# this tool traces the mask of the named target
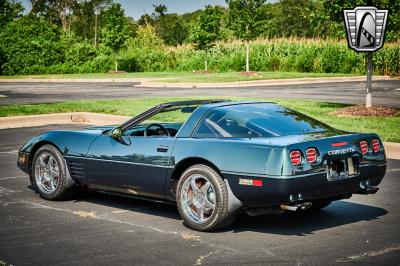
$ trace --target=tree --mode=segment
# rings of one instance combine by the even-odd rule
[[[400,37],[400,1],[396,0],[324,0],[324,7],[327,14],[336,27],[336,28],[339,33],[341,38],[345,38],[345,33],[343,21],[343,9],[353,9],[354,7],[363,5],[366,6],[375,6],[379,9],[389,9],[389,17],[386,28],[386,41],[397,41]]]
[[[24,8],[21,4],[21,3],[17,2],[14,0],[4,0],[0,1],[0,31],[4,28],[6,24],[12,21],[17,18],[21,17],[24,10]]]
[[[128,26],[129,30],[129,33],[130,37],[135,38],[137,36],[137,32],[140,26],[138,24],[132,17],[127,17]]]
[[[0,50],[3,51],[6,62],[2,65],[3,73],[8,75],[21,74],[30,74],[38,72],[46,67],[62,63],[64,59],[64,53],[60,38],[60,32],[58,27],[41,18],[38,18],[25,16],[25,17],[15,20],[7,24],[0,34]]]
[[[150,26],[154,26],[155,25],[155,21],[154,21],[153,17],[146,13],[142,15],[138,21],[138,25],[142,27]]]
[[[155,11],[152,15],[153,25],[158,36],[163,40],[165,44],[170,45],[176,46],[179,44],[181,45],[187,37],[188,33],[188,30],[183,20],[179,15],[175,13],[171,14],[167,14],[167,7],[162,4],[158,5],[153,5]]]
[[[195,49],[204,50],[205,54],[205,71],[208,71],[208,50],[212,48],[217,40],[221,39],[222,35],[221,32],[222,16],[223,12],[222,12],[220,7],[208,5],[200,14],[192,26],[191,35],[191,39],[194,44]]]
[[[322,3],[318,1],[312,0],[283,0],[278,3],[279,8],[278,11],[278,23],[280,27],[280,36],[289,36],[308,37],[312,37],[321,36],[326,30],[327,25],[326,24],[330,22],[325,16]]]
[[[167,8],[166,5],[162,4],[158,5],[153,5],[155,13],[156,13],[155,16],[159,16],[160,17],[164,16],[167,12]]]
[[[115,59],[115,71],[118,71],[118,64],[117,55],[120,50],[124,47],[129,36],[129,32],[128,23],[124,13],[124,11],[119,3],[113,3],[109,8],[104,11],[103,18],[102,41],[104,46],[110,50],[111,50],[114,55]]]
[[[99,33],[97,29],[101,28],[102,20],[101,12],[108,7],[112,2],[112,0],[87,0],[85,1],[79,1],[74,9],[72,23],[72,27],[74,34],[82,39],[87,40],[93,40],[94,45],[96,47]]]
[[[236,37],[245,41],[246,49],[246,72],[249,72],[249,42],[258,36],[262,32],[263,28],[263,24],[266,18],[262,14],[262,7],[266,0],[226,0],[228,7],[228,26],[234,33]]]
[[[173,14],[166,14],[158,18],[156,25],[156,31],[159,37],[163,39],[165,44],[175,46],[180,45],[184,42],[188,35],[188,30],[181,17],[175,13]]]
[[[65,32],[69,30],[71,22],[72,21],[67,18],[71,18],[73,10],[76,9],[77,4],[78,4],[77,0],[31,0],[31,7],[32,5],[31,13],[38,16],[47,18],[50,22],[61,25]]]

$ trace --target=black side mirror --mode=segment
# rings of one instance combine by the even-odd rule
[[[120,139],[122,136],[122,132],[121,128],[117,127],[118,128],[114,128],[111,133],[111,136],[115,139]]]

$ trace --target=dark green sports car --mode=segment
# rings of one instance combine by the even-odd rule
[[[209,231],[226,226],[233,222],[238,213],[247,212],[250,216],[287,211],[309,211],[324,208],[333,201],[351,197],[353,193],[364,194],[375,193],[386,171],[386,159],[382,142],[377,134],[363,134],[340,131],[302,114],[274,103],[253,101],[235,102],[224,100],[196,100],[161,104],[118,126],[110,127],[96,127],[75,131],[51,131],[33,138],[19,150],[18,166],[30,176],[31,183],[42,197],[49,200],[58,200],[71,196],[78,187],[165,202],[176,203],[185,224],[194,230]]]

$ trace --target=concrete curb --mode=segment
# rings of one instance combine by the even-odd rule
[[[265,86],[288,85],[315,84],[324,83],[347,82],[366,82],[366,76],[356,76],[354,77],[335,77],[313,78],[280,79],[262,80],[245,81],[212,83],[172,83],[166,82],[144,81],[139,84],[134,86],[138,88],[142,87],[151,88],[225,88],[227,87],[232,88]],[[387,76],[373,76],[373,81],[388,80],[394,79]]]
[[[139,84],[143,82],[148,82],[155,79],[153,78],[25,78],[9,78],[11,79],[5,78],[0,78],[0,83],[134,83]]]
[[[70,113],[49,114],[39,115],[18,116],[10,117],[0,117],[0,129],[15,128],[33,127],[40,126],[62,124],[76,124],[99,125],[99,126],[106,125],[115,125],[120,124],[128,120],[131,118],[127,116],[123,116],[104,114],[85,112],[72,112]],[[392,159],[400,160],[400,143],[384,142],[385,149],[387,158]]]
[[[322,83],[347,82],[364,82],[367,78],[364,76],[351,76],[347,77],[333,77],[311,78],[278,79],[245,81],[229,82],[224,82],[206,83],[196,82],[184,83],[162,82],[162,80],[174,80],[174,78],[58,78],[34,78],[20,79],[16,78],[4,79],[0,79],[0,83],[131,83],[137,87],[160,88],[211,88],[238,87],[261,86],[288,85],[297,85],[313,83],[315,84]],[[386,76],[373,76],[373,81],[386,80],[392,80],[393,78]]]
[[[400,143],[386,142],[382,143],[384,144],[386,155],[388,159],[393,159],[400,160]]]
[[[69,113],[48,114],[40,115],[29,115],[25,116],[3,117],[0,118],[0,129],[13,128],[17,128],[30,127],[50,125],[61,124],[75,124],[102,125],[107,125],[120,124],[128,120],[131,117],[103,114],[94,113],[86,112],[73,112]]]

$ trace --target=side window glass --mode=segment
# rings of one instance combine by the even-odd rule
[[[193,137],[198,138],[205,138],[226,137],[232,137],[232,135],[224,129],[221,125],[219,120],[220,120],[222,116],[223,118],[224,112],[219,111],[215,110],[209,114],[202,120],[200,125],[197,129],[195,133],[194,132]]]

